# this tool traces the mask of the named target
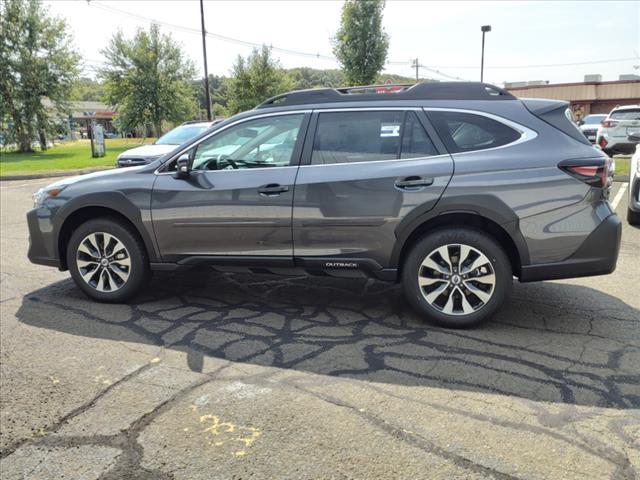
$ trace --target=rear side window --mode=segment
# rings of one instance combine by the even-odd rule
[[[610,119],[621,120],[640,120],[640,109],[622,109],[620,110],[614,110],[610,115]]]
[[[402,139],[401,156],[403,159],[424,157],[437,155],[438,153],[436,149],[420,123],[417,116],[414,112],[408,112],[405,119],[404,130]]]
[[[405,113],[401,111],[364,111],[360,112],[330,112],[320,113],[314,141],[311,163],[317,165],[392,160],[400,158],[416,158],[437,155],[437,151],[414,112]]]
[[[434,126],[449,152],[455,153],[493,148],[511,143],[519,139],[521,134],[517,131],[500,122],[484,116],[467,113],[448,111],[428,111],[428,115]]]
[[[331,164],[389,160],[398,158],[400,144],[403,113],[399,112],[332,112],[320,113],[313,147],[312,164]]]

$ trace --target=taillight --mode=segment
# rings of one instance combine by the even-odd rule
[[[598,141],[598,145],[603,149],[605,148],[608,143],[604,136],[600,136],[599,140]]]
[[[559,168],[575,178],[591,186],[602,188],[607,186],[608,182],[608,172],[609,162],[605,159],[591,159],[589,160],[567,160],[560,162],[558,166]]]
[[[602,122],[602,126],[605,128],[611,128],[617,126],[619,122],[614,120],[606,120]]]

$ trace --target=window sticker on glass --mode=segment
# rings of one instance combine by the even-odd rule
[[[400,135],[400,125],[398,124],[382,124],[381,127],[380,133],[380,137],[399,137]]]

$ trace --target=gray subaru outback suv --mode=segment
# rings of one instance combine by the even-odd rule
[[[119,303],[130,298],[144,285],[152,270],[176,270],[204,264],[222,270],[244,268],[259,272],[288,273],[296,270],[339,277],[369,276],[386,281],[401,281],[409,303],[427,319],[448,327],[471,326],[491,317],[508,295],[514,276],[524,282],[612,273],[615,268],[622,226],[608,203],[608,157],[593,148],[570,119],[565,101],[518,99],[496,86],[478,83],[435,83],[406,86],[386,94],[384,88],[318,89],[285,93],[215,126],[148,165],[80,176],[55,183],[35,193],[35,208],[27,214],[30,236],[29,258],[33,262],[69,270],[78,287],[94,300]]]

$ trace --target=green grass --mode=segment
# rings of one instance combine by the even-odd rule
[[[151,138],[141,139],[136,138],[132,139],[105,139],[106,153],[105,157],[91,158],[91,148],[89,140],[72,141],[59,144],[44,152],[38,151],[30,153],[19,153],[11,151],[0,151],[0,176],[18,175],[51,172],[64,172],[70,170],[101,167],[114,167],[117,157],[121,152],[140,145],[152,143],[155,139]]]
[[[628,176],[630,167],[630,157],[626,156],[623,157],[619,156],[615,158],[615,176]]]

